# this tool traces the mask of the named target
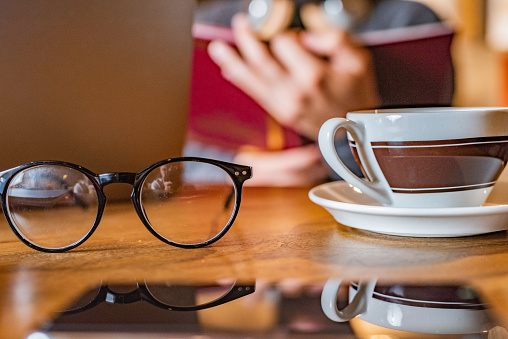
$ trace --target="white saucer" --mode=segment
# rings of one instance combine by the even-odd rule
[[[484,206],[474,207],[442,208],[401,208],[381,206],[378,202],[364,194],[355,187],[344,181],[337,181],[320,185],[312,189],[309,193],[310,199],[315,203],[324,207],[341,224],[359,229],[390,235],[421,237],[454,237],[474,235],[500,231],[508,229],[508,182],[497,183]]]

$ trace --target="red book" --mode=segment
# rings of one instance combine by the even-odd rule
[[[454,90],[454,71],[451,53],[451,47],[454,31],[444,24],[439,22],[415,26],[368,32],[356,36],[358,42],[369,49],[373,58],[379,91],[383,107],[450,106]]]
[[[303,145],[309,141],[290,128],[281,126],[272,118],[250,97],[222,77],[219,67],[212,61],[207,52],[207,44],[214,39],[221,39],[233,45],[233,36],[230,28],[202,23],[196,23],[193,28],[194,44],[193,66],[188,124],[188,139],[233,150],[243,147],[271,150],[285,149]],[[453,34],[451,30],[441,23],[366,33],[356,36],[358,41],[368,47],[373,55],[379,87],[384,106],[410,106],[449,105],[453,91],[453,68],[449,49]]]
[[[207,52],[207,45],[211,40],[219,38],[232,44],[233,40],[231,29],[207,24],[196,23],[193,28],[194,42],[193,68],[192,75],[190,103],[190,110],[188,120],[188,138],[202,143],[216,145],[228,149],[236,150],[241,147],[250,147],[260,149],[277,150],[300,146],[308,141],[293,130],[282,126],[269,116],[263,108],[241,90],[222,77],[219,67],[212,61]]]

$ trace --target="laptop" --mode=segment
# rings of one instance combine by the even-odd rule
[[[96,173],[117,172],[137,172],[157,161],[181,155],[184,140],[189,90],[192,44],[191,30],[195,3],[191,0],[0,0],[0,170],[36,160],[60,160],[79,164]]]

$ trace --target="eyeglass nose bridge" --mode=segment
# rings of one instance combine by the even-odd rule
[[[134,185],[135,181],[136,174],[135,173],[123,172],[118,172],[114,173],[107,173],[98,175],[98,180],[102,187],[103,187],[110,184],[119,183],[124,183]]]
[[[108,287],[106,287],[106,292],[105,301],[112,304],[129,304],[143,300],[140,292],[138,288],[130,292],[124,293],[115,292]]]

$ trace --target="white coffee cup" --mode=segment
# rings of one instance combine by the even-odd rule
[[[377,285],[375,280],[360,281],[360,283],[351,283],[349,289],[349,304],[343,309],[337,308],[337,293],[342,283],[341,279],[331,279],[326,282],[321,295],[321,303],[323,311],[328,318],[337,322],[342,322],[359,319],[371,324],[384,328],[406,332],[444,334],[464,334],[481,333],[489,330],[497,325],[491,321],[487,308],[476,297],[472,290],[459,286],[445,286]]]
[[[432,108],[410,108],[367,110],[347,113],[346,119],[333,118],[324,123],[319,132],[319,146],[326,161],[342,178],[369,196],[374,198],[386,206],[420,208],[459,207],[482,206],[508,161],[508,108],[482,108],[434,107]],[[335,149],[335,140],[337,131],[342,128],[346,129],[352,151],[368,180],[362,179],[353,174],[340,159]]]

